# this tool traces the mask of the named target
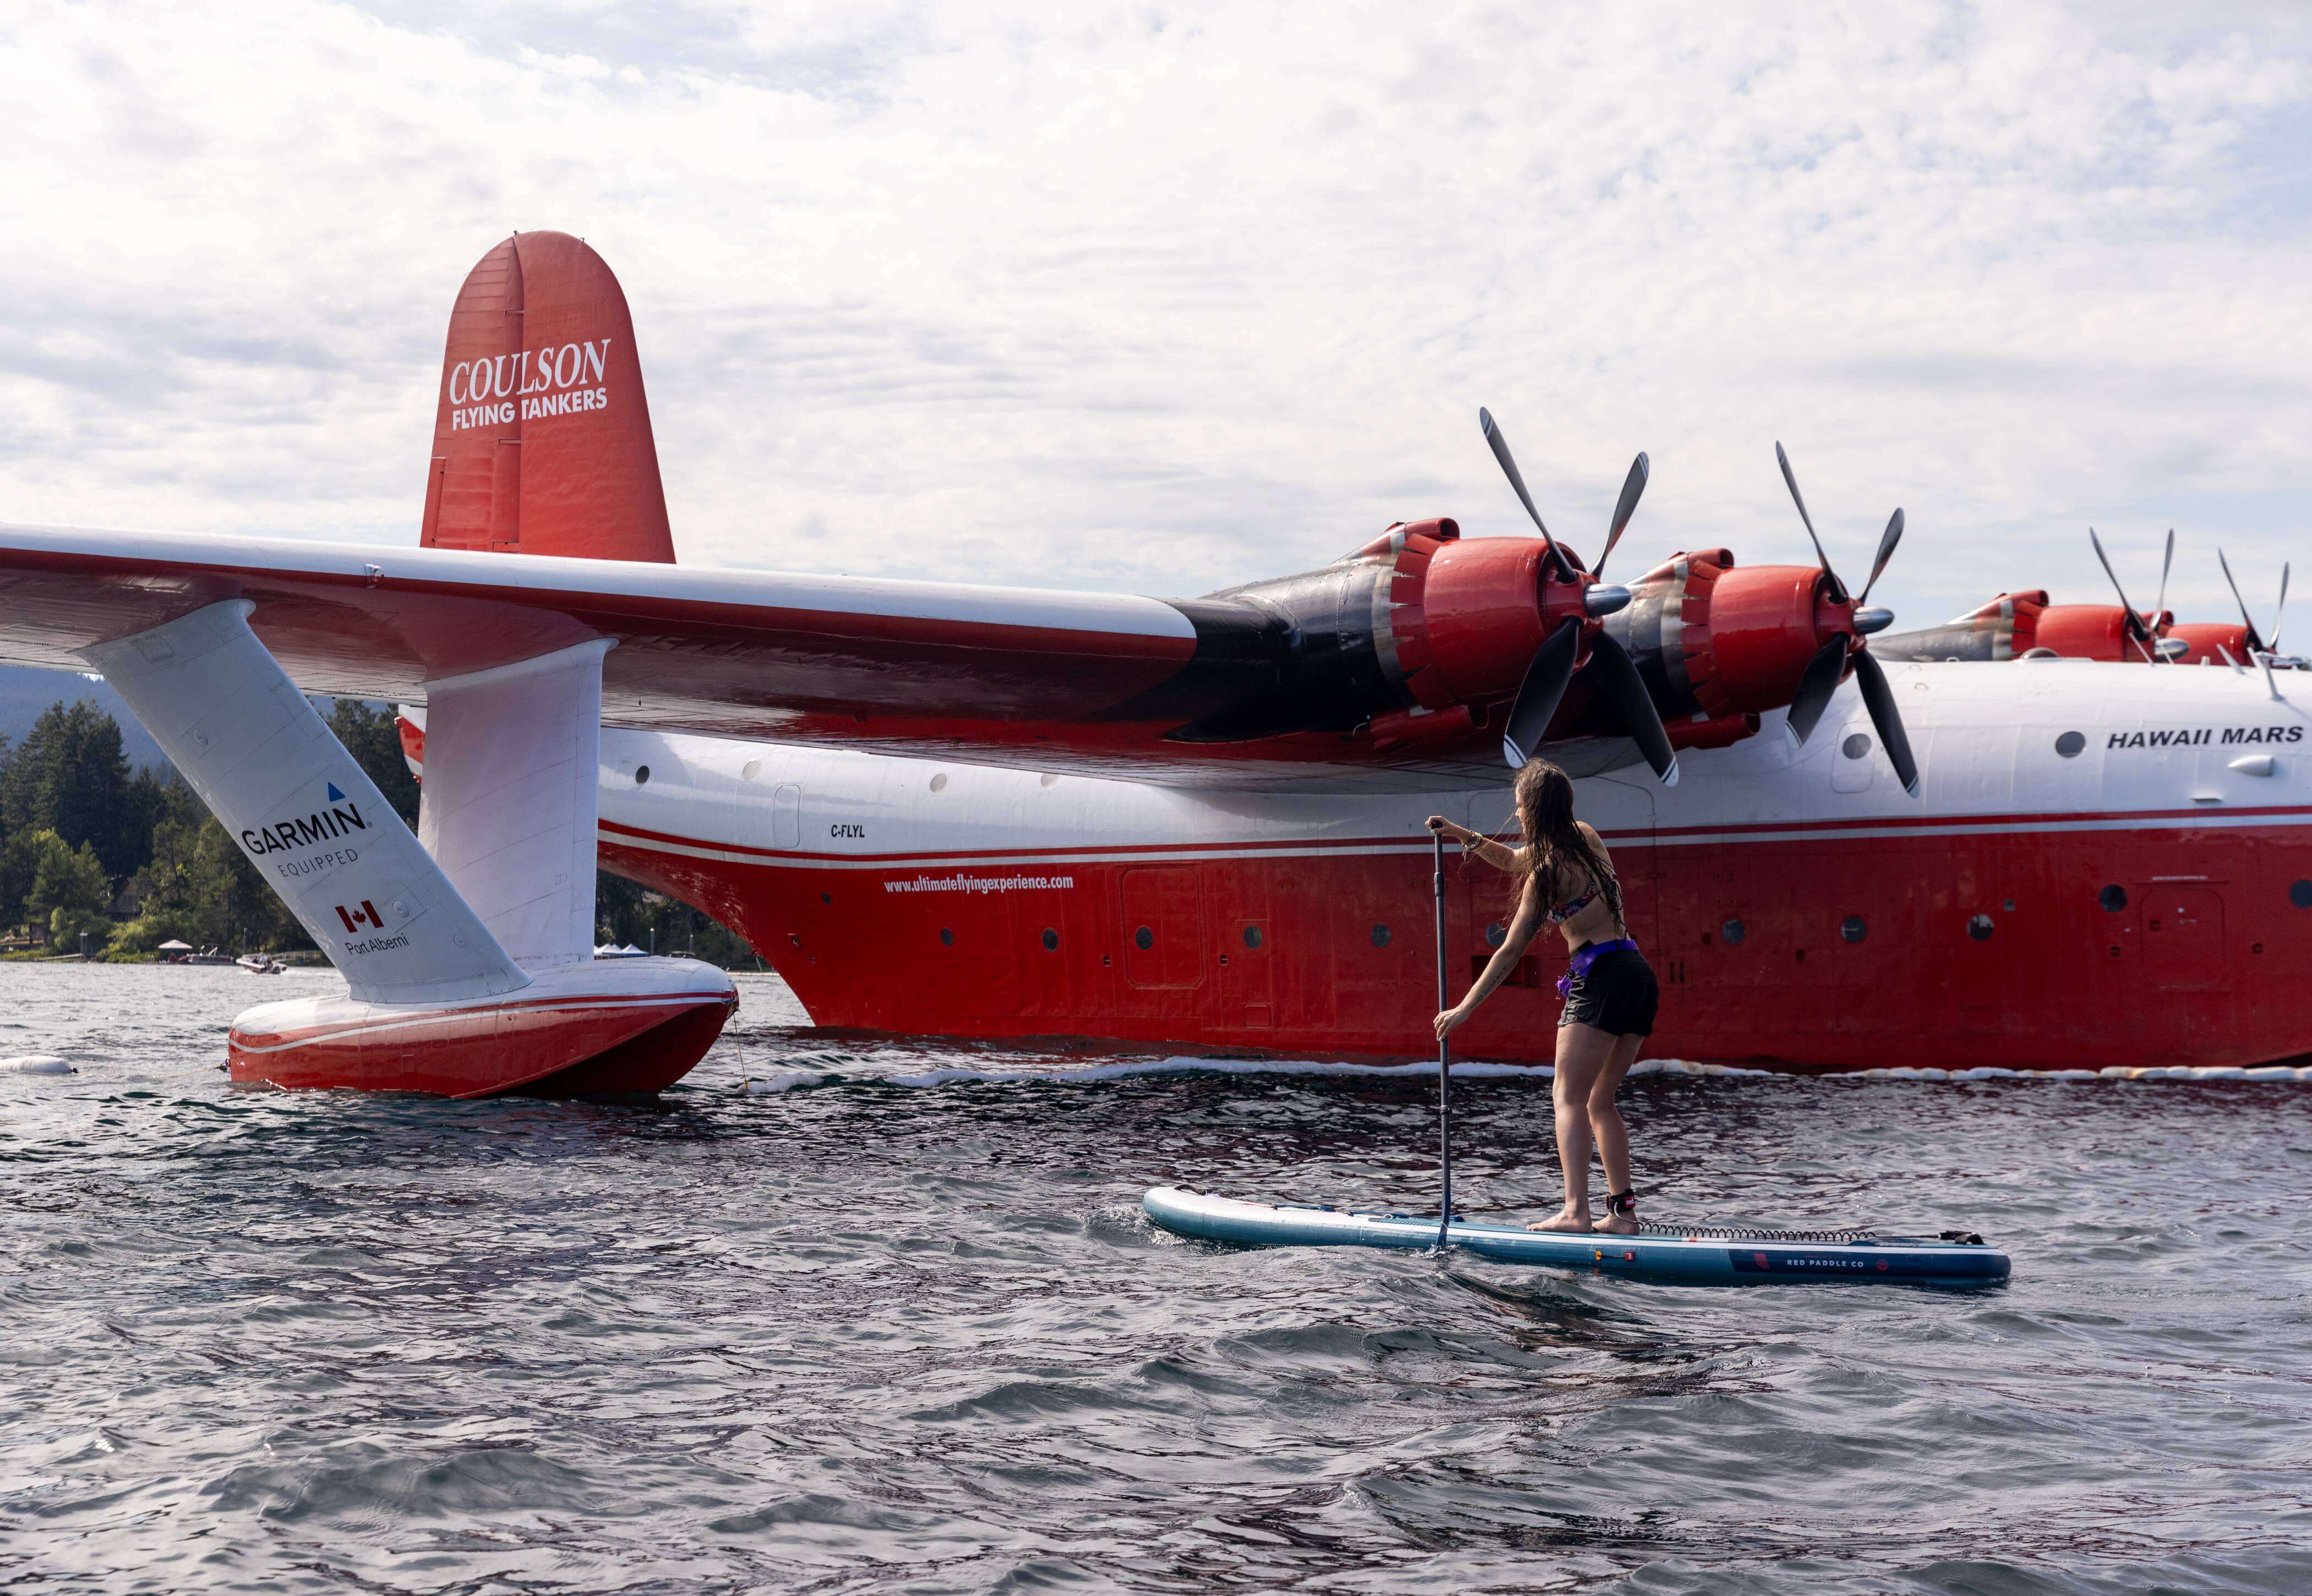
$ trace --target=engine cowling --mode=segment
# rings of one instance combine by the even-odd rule
[[[1730,551],[1720,548],[1680,554],[1632,582],[1633,602],[1604,624],[1633,655],[1674,739],[1683,746],[1718,746],[1756,730],[1759,713],[1788,705],[1808,662],[1833,636],[1855,633],[1852,600],[1839,597],[1819,566],[1738,566]]]
[[[1943,626],[1882,636],[1872,646],[1885,658],[1920,661],[1990,662],[2018,658],[2041,645],[2039,632],[2041,617],[2051,607],[2045,589],[2003,594]],[[2064,606],[2078,610],[2092,606]]]
[[[2046,606],[2038,618],[2034,646],[2062,657],[2114,662],[2148,663],[2146,650],[2131,636],[2125,611],[2116,606],[2064,605]],[[2174,621],[2172,612],[2164,610],[2143,617],[2155,639],[2166,636]]]
[[[2185,644],[2185,650],[2175,657],[2176,662],[2185,664],[2249,664],[2253,653],[2263,645],[2246,625],[2215,623],[2186,623],[2169,625],[2162,633],[2164,639],[2179,640]]]
[[[1397,526],[1334,564],[1311,572],[1230,589],[1181,606],[1198,627],[1200,651],[1234,633],[1239,649],[1260,652],[1274,667],[1274,685],[1170,734],[1185,741],[1232,741],[1303,731],[1372,729],[1379,737],[1457,740],[1474,737],[1491,709],[1512,698],[1541,643],[1568,617],[1587,617],[1582,596],[1589,579],[1567,580],[1548,559],[1539,538],[1502,537],[1463,540],[1455,521],[1442,518]],[[1415,725],[1439,714],[1448,716],[1432,726]]]

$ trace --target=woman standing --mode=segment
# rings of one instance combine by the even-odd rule
[[[1513,793],[1525,845],[1514,850],[1437,815],[1429,819],[1431,828],[1458,840],[1467,851],[1511,875],[1515,909],[1507,936],[1464,1000],[1434,1018],[1440,1040],[1463,1023],[1516,967],[1546,920],[1559,929],[1571,954],[1572,968],[1558,986],[1566,999],[1557,1033],[1554,1089],[1556,1139],[1563,1173],[1564,1205],[1555,1216],[1528,1225],[1534,1230],[1633,1233],[1638,1229],[1625,1127],[1614,1098],[1651,1025],[1660,1002],[1656,977],[1625,924],[1620,888],[1606,848],[1592,827],[1575,820],[1572,781],[1557,766],[1537,758],[1519,770]],[[1593,1223],[1587,1190],[1593,1139],[1608,1180],[1607,1215]]]

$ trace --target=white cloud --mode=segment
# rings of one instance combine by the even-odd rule
[[[1835,559],[1858,572],[1889,509],[1906,506],[1912,538],[1881,589],[1911,625],[1940,619],[2008,585],[2101,597],[2082,529],[2098,524],[2148,589],[2159,532],[2179,526],[2183,607],[2223,613],[2215,540],[2259,573],[2299,551],[2302,440],[2312,427],[2300,143],[2312,90],[2312,34],[2286,10],[2203,6],[2185,32],[2155,9],[1897,3],[1868,6],[1238,7],[592,6],[93,6],[0,11],[0,161],[14,245],[0,257],[0,519],[413,538],[447,305],[470,262],[516,226],[584,234],[618,271],[634,307],[680,551],[686,560],[1187,592],[1321,563],[1395,519],[1448,512],[1475,533],[1519,527],[1474,424],[1481,401],[1502,420],[1552,523],[1591,554],[1631,453],[1651,451],[1655,482],[1616,564],[1624,575],[1677,546],[1726,544],[1748,561],[1796,559],[1806,545],[1772,465],[1772,440],[1788,442]]]

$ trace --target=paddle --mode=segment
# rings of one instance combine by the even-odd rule
[[[1441,1250],[1448,1247],[1451,1207],[1449,1038],[1439,1038],[1440,1091],[1440,1141],[1443,1190],[1441,1217],[1436,1246]],[[1436,946],[1437,1011],[1441,1013],[1450,1006],[1448,986],[1445,907],[1444,839],[1441,826],[1432,830],[1434,920]]]

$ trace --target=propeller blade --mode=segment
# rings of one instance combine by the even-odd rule
[[[1838,581],[1813,526],[1783,447],[1778,440],[1775,445],[1775,451],[1782,473],[1817,554],[1820,568],[1830,576],[1838,593],[1843,596],[1845,589]]]
[[[2124,620],[2124,632],[2136,642],[2149,662],[2159,663],[2158,657],[2150,646],[2152,634],[2128,599],[2094,529],[2089,528],[2091,546],[2120,599]]]
[[[1511,770],[1520,770],[1538,748],[1574,672],[1581,623],[1569,617],[1536,653],[1517,694],[1505,729],[1503,753]]]
[[[1855,654],[1854,664],[1858,686],[1881,744],[1897,776],[1911,797],[1920,796],[1920,773],[1890,686],[1879,664],[1865,648]]]
[[[1818,722],[1844,673],[1848,654],[1848,640],[1842,634],[1826,642],[1809,661],[1800,677],[1790,708],[1786,729],[1794,746],[1802,746]]]
[[[1898,507],[1893,513],[1883,535],[1870,572],[1861,594],[1855,601],[1858,606],[1867,604],[1869,594],[1883,572],[1900,542],[1905,531],[1905,512]]]
[[[1642,451],[1636,457],[1626,478],[1610,525],[1608,536],[1592,574],[1601,578],[1605,567],[1629,521],[1650,479],[1650,465],[1647,455]]]
[[[1550,553],[1558,563],[1562,574],[1569,580],[1575,574],[1568,563],[1578,564],[1548,531],[1527,488],[1504,437],[1485,408],[1480,407],[1481,430],[1493,455],[1523,506],[1535,524]]]
[[[1609,632],[1600,632],[1592,641],[1590,658],[1583,674],[1594,674],[1599,699],[1605,704],[1625,735],[1635,742],[1663,787],[1675,787],[1678,781],[1677,760],[1656,707],[1634,664],[1622,644]]]
[[[2275,653],[2279,652],[2282,617],[2289,583],[2290,569],[2288,564],[2284,563],[2280,587],[2279,597],[2275,611],[2274,633],[2268,645],[2270,650]]]
[[[2159,618],[2165,612],[2164,598],[2171,568],[2175,544],[2175,534],[2172,527],[2168,532],[2159,587],[2152,614],[2153,624],[2158,624]]]
[[[2280,617],[2273,617],[2273,643],[2265,643],[2262,632],[2256,632],[2256,616],[2247,614],[2247,600],[2240,597],[2240,584],[2231,580],[2231,560],[2227,560],[2221,547],[2215,550],[2215,563],[2224,569],[2224,585],[2231,589],[2231,601],[2240,606],[2240,624],[2247,628],[2247,645],[2251,648],[2280,649]],[[2289,600],[2289,567],[2280,567],[2280,601],[2286,605]]]

